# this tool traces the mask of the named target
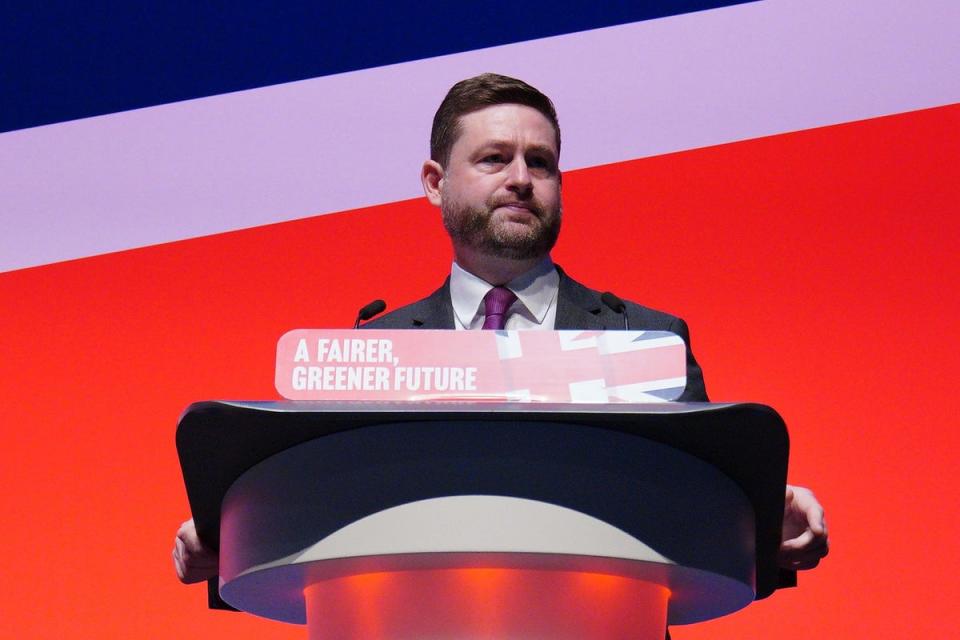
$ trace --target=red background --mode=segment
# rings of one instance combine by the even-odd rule
[[[958,443],[954,402],[960,351],[957,338],[960,105],[934,109],[570,172],[564,179],[565,220],[555,260],[584,283],[685,317],[712,399],[761,401],[780,410],[792,432],[791,482],[813,487],[828,511],[833,551],[820,568],[802,575],[800,589],[786,590],[725,619],[673,630],[674,638],[778,638],[946,636],[952,628],[960,532],[953,479]],[[0,597],[3,623],[17,637],[165,637],[306,638],[306,629],[205,608],[204,586],[181,587],[169,560],[174,531],[189,514],[172,437],[179,414],[191,401],[214,398],[272,399],[275,340],[292,327],[349,327],[359,305],[383,296],[393,309],[433,290],[449,270],[450,253],[436,211],[420,199],[1,274],[0,356],[4,461],[1,472],[6,554]]]

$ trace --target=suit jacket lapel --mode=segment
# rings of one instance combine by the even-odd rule
[[[555,324],[555,330],[602,330],[607,328],[602,320],[602,304],[597,293],[572,280],[558,265],[557,269],[561,277],[559,286]]]
[[[428,297],[417,303],[411,313],[412,327],[420,329],[454,329],[455,325],[450,290],[450,281],[449,276],[441,287]]]

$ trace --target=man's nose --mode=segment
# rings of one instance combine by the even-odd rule
[[[522,157],[518,157],[513,160],[508,168],[507,182],[506,187],[512,191],[519,193],[531,192],[532,188],[532,184],[528,168],[525,161]]]

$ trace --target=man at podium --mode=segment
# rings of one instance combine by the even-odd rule
[[[458,82],[450,90],[435,115],[430,139],[431,157],[422,164],[421,179],[427,199],[441,210],[443,223],[451,239],[455,259],[450,274],[442,286],[426,298],[370,322],[367,326],[382,329],[580,329],[618,329],[628,324],[633,329],[672,331],[687,344],[687,385],[680,401],[708,401],[702,374],[693,355],[687,325],[680,318],[594,291],[575,281],[551,261],[550,254],[561,229],[561,173],[558,167],[561,139],[556,112],[550,98],[523,81],[495,74],[484,74]],[[787,486],[779,565],[789,571],[814,568],[828,552],[827,527],[822,507],[807,488]],[[178,578],[187,584],[218,576],[217,554],[201,545],[191,519],[178,530],[173,555]]]

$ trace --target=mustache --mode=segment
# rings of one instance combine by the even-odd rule
[[[538,218],[544,218],[545,211],[542,205],[534,198],[525,199],[505,197],[491,198],[487,203],[488,212],[491,212],[497,208],[510,205],[517,204],[528,209]]]

